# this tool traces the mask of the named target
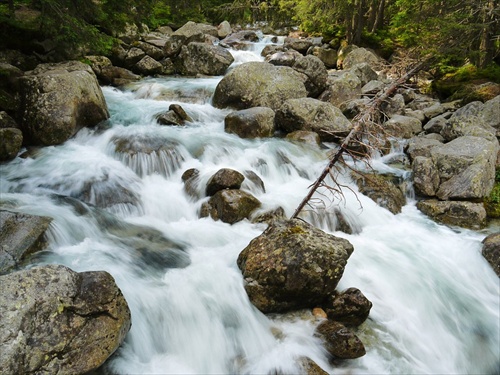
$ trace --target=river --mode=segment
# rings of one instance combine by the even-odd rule
[[[100,372],[114,374],[300,374],[297,359],[306,355],[331,374],[487,374],[500,372],[500,281],[481,255],[481,241],[487,233],[439,226],[417,210],[411,194],[401,213],[395,216],[358,192],[347,176],[338,176],[348,186],[341,201],[327,202],[324,215],[316,224],[326,231],[349,240],[355,247],[338,288],[358,287],[373,304],[369,319],[356,331],[368,350],[363,358],[330,364],[321,343],[313,335],[315,323],[302,315],[284,317],[263,315],[248,301],[236,260],[242,249],[265,229],[265,225],[243,221],[232,225],[199,216],[199,210],[206,197],[194,198],[186,194],[181,176],[189,168],[199,169],[199,193],[212,174],[222,167],[254,172],[264,181],[265,190],[248,182],[242,187],[261,200],[265,209],[283,208],[289,218],[323,168],[332,145],[320,148],[276,138],[247,140],[224,132],[223,118],[231,111],[211,107],[211,96],[221,77],[195,78],[147,78],[124,89],[102,87],[112,118],[94,129],[84,129],[62,145],[42,148],[31,154],[0,166],[1,203],[5,207],[54,218],[49,231],[49,248],[32,259],[32,265],[59,263],[78,271],[105,270],[112,274],[129,304],[132,315],[132,327],[123,345]],[[194,121],[182,127],[158,126],[154,115],[169,108],[170,104],[180,104]],[[336,204],[358,232],[351,235],[333,230],[330,212]],[[233,51],[237,63],[260,60],[259,51],[269,40],[265,39],[251,51]],[[407,172],[396,169],[384,159],[373,160],[374,168],[405,176]]]

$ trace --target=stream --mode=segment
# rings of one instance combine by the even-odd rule
[[[296,359],[309,357],[330,374],[491,374],[500,372],[500,286],[498,278],[481,254],[481,241],[488,233],[437,225],[417,210],[411,193],[401,213],[395,216],[360,193],[347,175],[339,177],[347,187],[342,200],[330,202],[326,194],[320,215],[309,215],[321,229],[347,239],[355,246],[337,290],[356,287],[374,304],[368,319],[356,332],[365,345],[367,354],[359,359],[330,363],[320,341],[313,335],[315,324],[306,312],[284,316],[265,316],[249,302],[236,261],[240,251],[266,228],[266,224],[255,224],[245,220],[232,225],[199,216],[201,204],[209,199],[203,195],[205,183],[220,167],[253,172],[263,180],[266,190],[246,180],[242,188],[261,200],[264,211],[282,207],[289,218],[326,164],[333,144],[321,148],[277,138],[247,140],[224,132],[224,117],[232,111],[213,108],[210,99],[221,77],[193,78],[146,78],[123,89],[102,87],[112,118],[93,129],[84,129],[62,145],[41,148],[27,156],[0,165],[1,205],[16,211],[52,217],[48,249],[33,257],[29,266],[58,263],[77,271],[105,270],[114,277],[131,308],[132,327],[123,345],[100,371],[105,374],[296,374],[302,371]],[[170,104],[180,104],[193,120],[182,127],[160,126],[154,117],[167,109]],[[189,168],[199,169],[199,199],[186,194],[181,176]],[[266,37],[251,50],[233,52],[235,64],[261,60],[259,52],[270,39]],[[332,219],[335,205],[358,232],[351,235],[335,231]],[[391,165],[387,157],[374,160],[373,168],[406,177],[408,173]],[[392,155],[402,152],[395,147]]]

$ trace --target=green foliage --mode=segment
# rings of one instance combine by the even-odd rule
[[[495,218],[500,218],[500,168],[496,170],[495,185],[489,196],[485,199],[484,204],[488,217]]]

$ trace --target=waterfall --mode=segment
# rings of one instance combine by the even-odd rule
[[[112,274],[129,304],[133,323],[124,344],[102,369],[103,374],[236,374],[301,373],[297,360],[307,356],[331,374],[473,374],[498,372],[500,347],[500,296],[498,278],[481,255],[481,242],[486,233],[448,227],[434,223],[418,211],[411,196],[400,214],[394,215],[358,192],[348,175],[339,177],[347,187],[341,201],[330,202],[325,195],[323,213],[315,223],[326,231],[349,240],[355,247],[338,288],[358,287],[374,304],[369,318],[357,331],[368,352],[363,358],[331,364],[320,342],[313,334],[315,326],[307,313],[285,316],[265,316],[249,303],[236,260],[242,249],[266,227],[246,220],[232,225],[199,216],[205,182],[221,167],[254,172],[264,181],[265,190],[249,185],[245,186],[269,210],[280,207],[290,216],[327,162],[329,149],[294,143],[278,138],[247,140],[224,132],[223,118],[231,111],[213,108],[209,100],[220,78],[183,78],[147,78],[122,90],[103,86],[111,117],[107,125],[83,130],[65,144],[39,149],[35,154],[0,165],[1,206],[27,213],[52,216],[48,249],[33,257],[32,264],[61,263],[77,271],[104,270]],[[154,117],[172,104],[181,104],[193,121],[181,127],[160,126]],[[189,168],[199,169],[199,200],[187,194],[180,176]],[[352,235],[334,231],[333,210],[339,209],[356,231]],[[235,51],[236,63],[261,59],[258,48],[251,51]],[[395,171],[404,177],[408,174],[388,164],[388,156],[374,161],[374,169]]]

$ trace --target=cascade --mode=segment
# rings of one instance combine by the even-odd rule
[[[104,367],[102,373],[131,374],[298,374],[297,358],[309,357],[330,374],[490,373],[498,371],[500,340],[500,303],[498,278],[480,254],[483,233],[437,225],[418,211],[411,196],[400,214],[394,215],[359,193],[348,176],[339,176],[347,187],[341,202],[324,201],[323,213],[308,216],[320,228],[350,241],[355,247],[338,288],[358,287],[374,304],[369,318],[357,331],[368,352],[361,358],[331,365],[318,339],[313,336],[314,322],[299,316],[265,316],[249,303],[236,261],[241,250],[266,227],[245,220],[232,225],[198,216],[204,197],[196,199],[185,193],[181,177],[186,169],[198,168],[200,194],[211,175],[221,168],[252,171],[264,181],[266,191],[248,183],[246,187],[269,210],[282,206],[289,218],[327,161],[329,149],[288,142],[279,138],[247,140],[224,132],[223,118],[231,111],[212,108],[209,99],[221,77],[205,78],[162,78],[146,78],[122,90],[103,86],[111,117],[108,126],[82,130],[63,145],[39,149],[35,156],[0,165],[1,205],[23,212],[53,217],[47,250],[33,257],[33,264],[61,263],[77,271],[104,270],[112,274],[132,309],[132,327],[124,344]],[[172,104],[180,104],[194,121],[182,127],[160,126],[154,117]],[[334,207],[342,211],[356,233],[335,232]],[[261,60],[259,48],[249,51],[234,51],[235,63]],[[391,170],[406,178],[406,173],[388,164],[389,156],[374,160],[373,167],[382,171]]]

